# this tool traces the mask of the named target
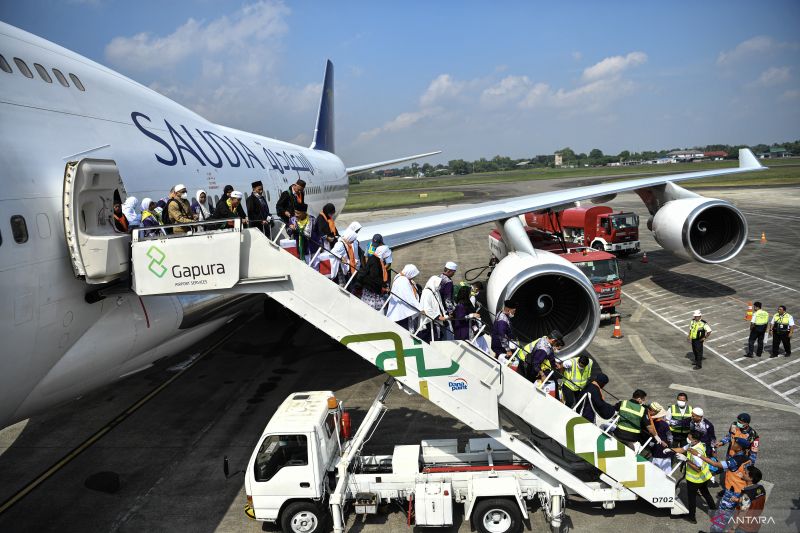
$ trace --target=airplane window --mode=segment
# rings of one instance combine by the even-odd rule
[[[41,64],[35,63],[34,62],[34,66],[41,78],[48,83],[52,83],[52,79],[47,71]]]
[[[14,58],[14,62],[25,77],[29,78],[33,78],[33,75],[29,68],[25,62],[18,58]]]
[[[53,72],[56,77],[61,85],[65,87],[69,87],[69,83],[63,73],[59,70],[54,68]]]
[[[81,91],[85,91],[85,88],[82,83],[77,76],[71,73],[70,72],[69,76],[75,86]]]
[[[16,243],[20,244],[24,243],[28,241],[28,232],[26,223],[24,217],[20,215],[13,215],[10,220],[12,232],[12,235]]]
[[[6,60],[1,54],[0,56],[0,69],[8,73],[12,73],[12,70],[10,66]]]

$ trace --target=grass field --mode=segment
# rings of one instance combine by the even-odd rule
[[[557,169],[545,168],[474,174],[463,176],[445,176],[434,178],[411,179],[393,178],[366,181],[350,186],[349,196],[346,206],[347,211],[439,203],[458,200],[463,197],[463,193],[451,190],[436,191],[437,188],[451,188],[467,185],[506,183],[548,179],[609,176],[609,181],[627,179],[627,175],[682,173],[720,168],[732,168],[739,164],[735,161],[723,161],[652,166]],[[791,159],[762,161],[770,170],[733,176],[722,176],[687,182],[680,185],[689,188],[753,186],[777,186],[800,185],[800,159]],[[409,189],[424,189],[428,191],[428,198],[420,198],[417,192],[403,192]]]

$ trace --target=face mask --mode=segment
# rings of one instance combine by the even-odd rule
[[[189,193],[185,192],[180,195],[181,199],[186,199],[188,198],[188,194]]]
[[[745,426],[745,424],[737,421],[736,424],[737,427],[741,429],[743,429]]]
[[[684,408],[686,405],[686,401],[680,401],[680,400],[676,402],[677,404],[680,408]]]

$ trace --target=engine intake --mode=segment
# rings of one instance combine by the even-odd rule
[[[746,219],[740,211],[730,203],[716,199],[700,197],[673,200],[666,203],[657,211],[653,219],[652,228],[656,241],[665,249],[685,258],[705,263],[721,263],[735,257],[742,249],[746,241],[748,228]]]
[[[514,299],[518,306],[512,324],[521,337],[520,341],[536,339],[557,329],[564,335],[565,346],[559,353],[559,358],[567,358],[580,353],[587,348],[599,327],[600,307],[593,286],[583,273],[569,262],[555,254],[537,250],[534,255],[522,252],[512,252],[498,263],[488,281],[487,302],[491,312],[498,313],[502,310],[504,300]]]

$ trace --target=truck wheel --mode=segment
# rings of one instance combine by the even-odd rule
[[[476,528],[479,533],[516,533],[522,529],[522,521],[521,514],[517,505],[514,501],[508,499],[498,498],[482,500],[475,505],[473,512],[473,522]]]
[[[319,508],[315,505],[309,502],[296,502],[289,505],[282,514],[281,521],[281,528],[284,533],[317,533],[323,529],[323,516]]]

